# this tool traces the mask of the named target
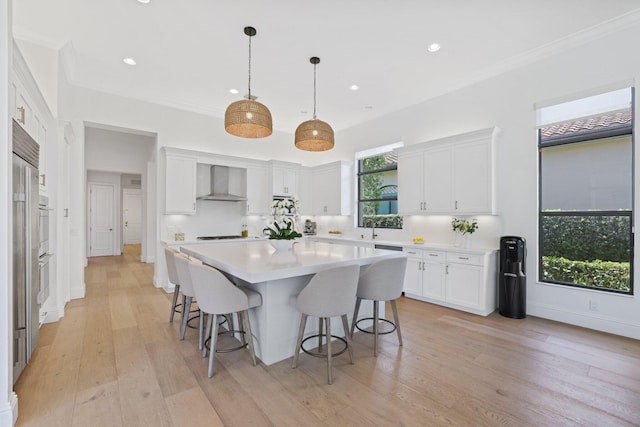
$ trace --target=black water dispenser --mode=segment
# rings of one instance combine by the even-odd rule
[[[525,266],[526,252],[526,242],[524,238],[515,236],[502,236],[500,242],[500,266],[498,282],[499,308],[499,312],[502,316],[518,319],[526,318],[526,270]]]

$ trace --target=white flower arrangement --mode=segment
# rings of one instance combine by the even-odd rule
[[[271,211],[273,218],[273,223],[264,228],[264,231],[269,233],[269,239],[284,240],[290,240],[303,236],[299,232],[295,231],[295,224],[299,217],[299,208],[297,198],[293,197],[273,201]]]

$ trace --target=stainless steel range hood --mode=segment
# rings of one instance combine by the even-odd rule
[[[245,181],[241,174],[246,171],[240,168],[234,168],[226,166],[216,165],[212,165],[210,173],[211,193],[204,196],[197,197],[198,200],[223,201],[237,202],[238,201],[245,201],[248,199],[242,194],[247,191],[242,190]]]

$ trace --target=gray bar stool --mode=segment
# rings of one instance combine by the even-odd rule
[[[362,332],[374,334],[374,356],[377,356],[379,335],[391,333],[396,331],[398,336],[399,346],[403,345],[398,313],[396,305],[396,299],[400,297],[402,293],[404,278],[406,270],[407,257],[390,258],[372,263],[360,277],[357,289],[357,296],[351,328],[351,336],[356,328]],[[379,319],[379,301],[390,301],[393,312],[394,322],[384,319]],[[373,301],[373,317],[358,319],[357,318],[362,299]],[[373,320],[372,332],[358,327],[358,323],[367,320]],[[379,332],[379,325],[380,321],[394,326],[391,330],[384,332]]]
[[[212,327],[218,324],[218,316],[222,316],[226,313],[237,313],[241,329],[237,331],[231,331],[240,333],[242,337],[242,346],[226,351],[236,350],[241,348],[248,347],[254,366],[257,365],[248,310],[262,304],[262,297],[260,293],[241,286],[236,286],[231,282],[219,271],[209,266],[191,261],[188,261],[188,268],[191,275],[192,283],[201,311],[209,315],[209,320],[207,324],[206,339],[211,339],[208,372],[209,379],[213,376],[218,331]],[[206,345],[203,349],[203,357],[206,356]]]
[[[174,284],[174,290],[169,321],[173,322],[175,313],[181,313],[181,308],[182,304],[177,303],[180,292],[180,286],[175,266],[174,255],[179,252],[169,247],[165,247],[165,257],[167,269],[168,277],[169,281]]]
[[[181,285],[181,291],[183,295],[181,326],[180,327],[180,340],[184,340],[188,321],[189,321],[201,316],[200,310],[198,310],[199,314],[190,318],[189,317],[190,310],[185,309],[185,307],[190,307],[194,301],[195,293],[193,287],[192,280],[188,266],[190,261],[186,256],[181,253],[176,252],[174,255],[175,266],[179,282]],[[198,348],[202,349],[204,344],[202,326],[199,326],[199,339]],[[199,325],[203,325],[201,321]]]
[[[299,354],[301,349],[306,353],[316,357],[327,357],[327,364],[328,385],[333,383],[332,370],[332,358],[348,350],[351,364],[354,364],[353,352],[349,330],[347,316],[356,301],[356,292],[360,268],[357,264],[321,270],[313,276],[310,281],[294,300],[293,305],[302,314],[292,367],[297,368]],[[319,317],[319,333],[303,340],[308,315]],[[331,326],[330,319],[337,316],[341,316],[345,335],[344,339],[331,334]],[[317,336],[319,340],[319,352],[311,352],[304,349],[303,342]],[[343,341],[346,346],[345,350],[332,354],[332,337]],[[326,355],[322,350],[322,336],[326,336],[327,344]],[[326,333],[323,334],[323,319],[326,324]]]

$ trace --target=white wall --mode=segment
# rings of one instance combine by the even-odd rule
[[[640,338],[640,299],[636,296],[625,296],[588,290],[537,283],[537,155],[535,105],[567,97],[582,97],[600,88],[610,88],[626,84],[637,84],[640,74],[640,58],[632,41],[640,39],[640,24],[633,27],[541,60],[526,67],[448,94],[377,120],[338,133],[336,139],[347,145],[361,149],[368,145],[383,145],[400,134],[406,145],[496,125],[503,129],[497,144],[498,209],[502,220],[502,234],[524,236],[528,243],[527,313],[539,316],[633,337]],[[640,173],[635,174],[635,200],[639,201]],[[598,301],[598,311],[589,311],[589,300]],[[640,288],[640,277],[635,269],[636,294]],[[639,251],[636,246],[634,264],[638,264]],[[640,164],[637,157],[640,150],[636,150],[636,165]],[[637,107],[635,124],[639,119]],[[636,222],[639,209],[636,203]]]

